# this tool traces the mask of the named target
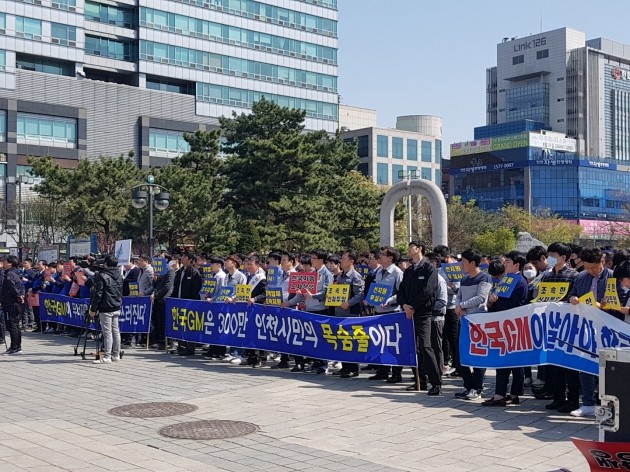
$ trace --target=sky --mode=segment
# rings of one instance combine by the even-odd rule
[[[339,18],[338,33],[339,91],[342,104],[377,110],[378,126],[395,128],[397,116],[415,114],[437,115],[443,119],[444,154],[446,158],[451,143],[473,139],[473,127],[485,125],[485,71],[496,64],[496,46],[503,37],[522,37],[564,27],[585,31],[587,39],[602,37],[630,45],[630,1],[624,0],[595,2],[584,0],[563,1],[549,0],[492,1],[488,0],[338,0]]]

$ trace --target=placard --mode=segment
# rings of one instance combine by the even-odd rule
[[[443,263],[442,267],[447,277],[449,282],[461,282],[466,275],[463,269],[463,264],[460,262],[453,263]]]
[[[538,284],[538,296],[531,302],[558,302],[563,300],[569,292],[570,282],[542,282]]]
[[[597,305],[597,301],[593,292],[591,291],[586,294],[578,298],[578,301],[585,304],[596,307]]]
[[[225,302],[227,298],[232,298],[235,296],[236,288],[233,286],[222,286],[219,291],[218,295],[215,297],[215,301],[221,302]]]
[[[265,304],[269,306],[279,306],[283,303],[282,291],[281,287],[273,286],[267,286],[266,293]]]
[[[615,277],[610,277],[607,281],[605,295],[604,294],[605,309],[620,310],[622,307],[617,291],[617,281]]]
[[[137,282],[130,282],[128,283],[129,287],[129,295],[132,296],[138,296],[140,295],[139,290],[139,283]]]
[[[348,301],[350,293],[350,284],[332,284],[327,287],[325,305],[330,307],[341,306],[341,304]]]
[[[154,274],[157,275],[163,275],[167,274],[168,270],[168,266],[167,259],[165,258],[154,258],[152,261],[152,265],[154,270]]]
[[[132,242],[131,238],[126,240],[119,240],[115,242],[115,250],[114,252],[115,256],[118,260],[118,266],[121,266],[130,264],[131,258]]]
[[[520,274],[509,274],[505,275],[493,290],[496,295],[503,298],[509,298],[511,295],[519,280]]]
[[[266,277],[269,286],[277,287],[280,283],[279,279],[280,269],[277,267],[268,267]]]
[[[204,279],[200,293],[204,296],[208,296],[210,298],[214,297],[218,282],[216,277],[209,277],[211,278]]]
[[[368,276],[370,272],[370,268],[367,264],[362,264],[360,265],[355,266],[355,269],[361,276],[364,279]]]
[[[288,293],[297,293],[303,291],[308,291],[312,293],[317,293],[318,272],[291,272],[289,278]]]
[[[393,291],[393,286],[391,285],[379,283],[372,283],[366,299],[369,305],[374,306],[380,306],[384,304],[392,295]]]
[[[62,275],[65,276],[71,277],[73,269],[72,264],[72,262],[66,262],[63,264],[63,268]]]
[[[250,300],[252,291],[252,286],[247,284],[236,284],[236,295],[235,297],[237,302],[247,302]]]

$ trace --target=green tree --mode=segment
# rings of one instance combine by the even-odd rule
[[[70,234],[77,236],[86,236],[92,233],[100,234],[100,251],[111,251],[119,233],[120,225],[130,218],[131,200],[127,190],[136,182],[142,180],[144,174],[129,157],[120,156],[118,157],[102,157],[95,161],[81,160],[76,169],[65,169],[54,163],[51,157],[37,158],[30,158],[29,162],[33,167],[33,174],[44,179],[34,189],[44,198],[58,200],[63,218],[57,223]]]
[[[508,228],[503,227],[492,231],[487,231],[474,237],[472,246],[484,254],[492,256],[496,256],[504,254],[515,249],[517,240],[513,232]]]
[[[520,207],[508,205],[501,210],[500,214],[503,220],[503,225],[512,229],[515,234],[521,231],[526,231],[547,245],[557,241],[572,243],[577,241],[583,230],[581,226],[570,222],[563,219],[548,209],[537,211],[533,216]]]
[[[251,220],[246,220],[244,224],[240,226],[240,231],[237,249],[238,253],[248,253],[261,251],[262,247],[258,229]]]
[[[222,133],[226,140],[225,151],[230,154],[225,164],[225,174],[229,181],[229,189],[226,195],[226,202],[232,205],[241,222],[252,221],[259,231],[262,247],[296,248],[301,249],[319,247],[337,250],[349,244],[351,240],[359,237],[375,244],[378,240],[378,213],[382,195],[373,183],[357,172],[358,162],[355,143],[345,143],[339,134],[330,137],[325,131],[304,132],[305,111],[280,107],[267,99],[254,103],[251,114],[233,114],[232,118],[221,118]]]

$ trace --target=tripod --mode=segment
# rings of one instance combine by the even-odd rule
[[[86,358],[86,350],[88,338],[88,332],[90,324],[90,320],[93,319],[94,320],[95,330],[97,334],[95,337],[95,345],[96,349],[95,354],[95,360],[98,360],[100,358],[99,353],[100,351],[99,334],[98,334],[101,330],[100,325],[100,320],[98,314],[92,318],[87,312],[84,318],[84,322],[82,327],[82,331],[77,340],[77,343],[74,349],[74,354],[75,356],[79,355],[78,349],[81,342],[81,338],[83,337],[83,349],[80,355],[84,361]]]

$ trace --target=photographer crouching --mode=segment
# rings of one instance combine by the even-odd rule
[[[117,258],[107,255],[104,260],[104,267],[95,274],[89,309],[89,316],[94,317],[98,313],[100,320],[104,343],[104,355],[98,360],[92,362],[95,364],[102,364],[120,360],[120,347],[121,341],[120,337],[119,320],[122,302],[123,280]]]

